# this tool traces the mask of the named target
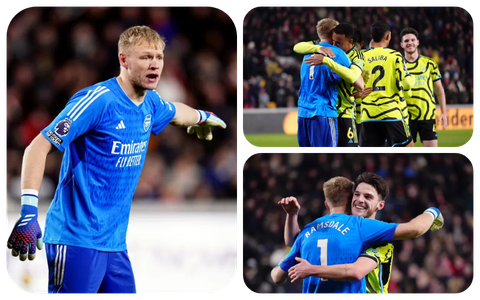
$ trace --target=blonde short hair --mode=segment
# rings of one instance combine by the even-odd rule
[[[131,47],[139,45],[144,42],[151,43],[157,49],[161,47],[163,50],[165,47],[165,42],[163,38],[154,30],[147,26],[134,26],[129,28],[122,33],[119,38],[118,45],[118,51],[125,53],[129,51]]]
[[[326,38],[330,37],[330,35],[332,31],[339,23],[338,21],[328,18],[321,19],[323,20],[318,21],[316,28],[317,29],[317,33],[320,39]]]
[[[353,195],[354,182],[344,177],[337,176],[331,179],[324,183],[323,190],[325,195],[325,199],[331,208],[336,207],[343,206],[352,199]]]

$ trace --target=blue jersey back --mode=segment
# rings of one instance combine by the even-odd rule
[[[143,166],[151,133],[157,134],[171,121],[175,114],[175,107],[170,103],[163,101],[155,91],[147,91],[143,103],[137,105],[130,100],[119,86],[116,77],[79,91],[71,98],[64,109],[42,133],[51,143],[64,153],[57,190],[46,217],[44,242],[55,244],[63,244],[105,251],[126,251],[126,232],[129,218],[131,203]]]
[[[398,224],[389,223],[342,214],[334,214],[320,218],[309,224],[301,231],[290,252],[280,264],[281,269],[287,272],[289,268],[296,264],[295,257],[300,257],[307,260],[311,265],[327,265],[346,264],[355,262],[360,254],[366,249],[378,243],[392,241],[395,229]],[[314,276],[303,279],[303,293],[365,293],[366,289],[365,280],[355,281],[347,281],[325,280]]]
[[[330,117],[337,117],[337,110],[336,106],[337,96],[337,85],[341,78],[326,65],[314,66],[309,67],[304,60],[313,54],[309,54],[304,56],[300,71],[301,79],[301,85],[299,90],[298,111],[298,117],[311,118],[315,116]],[[350,67],[351,62],[343,50],[328,43],[322,41],[321,46],[331,48],[335,55],[334,60],[339,64],[348,68]]]

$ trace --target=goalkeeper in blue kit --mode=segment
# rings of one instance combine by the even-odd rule
[[[37,247],[40,251],[45,243],[49,272],[48,293],[136,293],[135,281],[126,246],[126,235],[132,199],[144,164],[150,135],[160,133],[168,124],[187,127],[187,133],[196,133],[199,139],[212,140],[211,126],[226,128],[226,124],[213,113],[194,109],[184,104],[164,101],[155,91],[164,65],[164,41],[157,32],[146,26],[134,26],[124,31],[120,36],[118,46],[118,57],[121,68],[119,76],[83,89],[73,95],[63,110],[26,148],[23,160],[21,183],[22,192],[20,218],[15,225],[6,245],[14,256],[19,256],[20,260],[34,260]],[[46,216],[44,241],[37,219],[38,213],[38,195],[45,167],[46,156],[55,149],[64,152],[58,186]]]
[[[303,279],[303,293],[366,293],[365,277],[358,280],[344,281],[343,274],[329,277],[337,280],[321,278],[311,267],[327,266],[354,263],[362,252],[375,245],[400,239],[415,238],[425,233],[428,229],[437,230],[443,226],[443,217],[437,208],[430,208],[409,222],[400,224],[388,223],[356,216],[345,214],[349,208],[353,190],[353,183],[345,177],[335,177],[324,183],[325,204],[330,214],[320,218],[309,224],[300,232],[290,251],[282,262],[273,269],[271,273],[272,278],[275,283],[283,283],[289,275],[293,280]],[[362,182],[355,191],[367,195],[372,195],[374,187]],[[305,268],[300,272],[295,269],[296,265],[308,261],[309,272],[305,272]]]

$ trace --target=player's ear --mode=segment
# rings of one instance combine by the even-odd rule
[[[330,209],[326,200],[325,199],[324,204],[328,211],[329,210],[330,212]]]
[[[126,59],[126,57],[125,53],[121,52],[120,52],[118,56],[119,58],[119,62],[122,67],[127,68],[128,66]]]
[[[381,210],[383,209],[385,205],[385,201],[379,201],[378,205],[377,206],[377,210]]]

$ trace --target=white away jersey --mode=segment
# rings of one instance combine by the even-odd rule
[[[161,99],[155,91],[148,90],[143,103],[137,105],[128,98],[119,85],[115,77],[82,90],[75,94],[69,101],[64,109],[42,133],[51,143],[64,153],[57,190],[46,217],[44,242],[52,244],[64,244],[106,251],[126,251],[126,233],[132,199],[144,164],[150,133],[157,134],[170,123],[176,112],[174,105]]]

